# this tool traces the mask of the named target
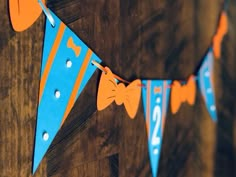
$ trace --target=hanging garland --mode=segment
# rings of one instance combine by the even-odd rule
[[[46,16],[44,43],[41,70],[37,119],[37,125],[35,133],[35,142],[33,164],[33,174],[42,160],[55,136],[66,119],[75,102],[91,77],[97,68],[102,71],[97,94],[97,108],[100,112],[114,102],[118,105],[124,105],[128,115],[132,119],[134,119],[138,109],[141,97],[144,109],[144,114],[148,136],[148,145],[151,167],[153,176],[157,177],[159,159],[161,150],[162,138],[167,111],[170,98],[170,106],[172,114],[176,114],[181,107],[181,104],[186,102],[190,105],[194,105],[197,87],[199,87],[208,111],[213,121],[217,121],[217,110],[215,104],[215,100],[213,74],[213,68],[214,58],[217,59],[221,57],[221,45],[223,38],[228,30],[228,24],[226,11],[227,5],[227,0],[225,6],[220,15],[218,27],[208,50],[196,75],[192,74],[187,81],[157,80],[147,80],[137,79],[132,82],[128,82],[112,72],[108,66],[104,67],[100,64],[102,60],[75,34],[50,10],[46,7],[44,0],[35,1],[29,0],[9,0],[10,14],[11,23],[15,31],[21,32],[30,27],[37,19],[43,11]]]

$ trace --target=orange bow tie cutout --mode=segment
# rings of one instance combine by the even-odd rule
[[[11,22],[14,30],[17,31],[23,31],[25,30],[33,24],[41,14],[42,10],[39,4],[38,0],[9,0],[9,7]],[[45,0],[42,0],[43,3],[45,3]]]
[[[177,113],[180,107],[183,102],[187,102],[191,105],[193,105],[195,101],[196,89],[196,82],[194,76],[190,76],[190,77],[188,80],[187,84],[182,86],[180,82],[178,81],[174,81],[172,85],[171,92],[171,110],[173,114]]]
[[[228,30],[228,23],[227,16],[225,12],[222,12],[221,17],[220,15],[219,25],[215,35],[213,38],[213,51],[216,58],[216,59],[220,58],[221,54],[221,45],[223,38],[227,32]]]
[[[97,108],[98,110],[102,110],[109,106],[114,100],[118,106],[119,105],[124,104],[124,105],[129,116],[132,120],[134,118],[137,112],[139,104],[141,93],[141,80],[138,79],[129,84],[127,87],[122,83],[117,84],[117,83],[112,72],[111,71],[108,67],[105,67],[106,73],[104,71],[101,76],[98,90],[97,103]]]

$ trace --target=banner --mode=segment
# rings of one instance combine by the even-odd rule
[[[76,35],[54,14],[50,11],[55,21],[55,27],[52,26],[48,19],[46,21],[46,27],[44,41],[43,53],[41,71],[39,98],[35,141],[34,156],[33,171],[34,173],[39,164],[58,131],[62,125],[78,97],[97,68],[91,64],[91,59],[99,62],[101,61]]]
[[[132,82],[127,81],[114,74],[109,67],[104,67],[99,64],[101,60],[83,41],[75,34],[52,12],[46,7],[44,0],[38,0],[38,2],[33,2],[29,0],[24,1],[20,0],[9,1],[9,9],[12,26],[15,31],[23,31],[30,27],[37,19],[43,11],[46,16],[46,23],[44,41],[41,70],[37,119],[37,123],[35,133],[35,142],[33,162],[33,173],[35,172],[57,133],[63,124],[78,97],[97,68],[103,72],[99,83],[97,99],[97,108],[100,112],[114,102],[118,105],[124,105],[129,118],[134,119],[139,107],[140,97],[142,91],[142,96],[148,139],[148,145],[151,167],[153,176],[157,177],[164,128],[167,110],[169,103],[170,89],[171,93],[170,107],[172,114],[176,114],[184,103],[191,105],[195,105],[195,98],[197,90],[196,85],[197,81],[207,109],[213,121],[217,121],[217,113],[216,109],[213,76],[213,61],[221,57],[221,44],[225,35],[228,31],[228,21],[226,9],[222,10],[216,30],[215,34],[212,39],[211,47],[204,58],[201,66],[196,76],[192,74],[187,81],[155,80],[143,80],[137,79]],[[29,9],[29,3],[31,8]]]
[[[142,97],[144,109],[146,125],[147,130],[148,134],[148,144],[149,154],[151,166],[153,177],[157,176],[159,160],[161,152],[162,137],[163,135],[167,109],[169,101],[170,89],[171,80],[144,80],[143,79],[142,84],[146,86],[142,88]]]
[[[217,117],[214,92],[213,72],[213,63],[214,57],[212,49],[210,48],[206,56],[204,57],[203,62],[200,69],[198,73],[198,81],[200,89],[202,95],[208,111],[213,121],[217,121]]]

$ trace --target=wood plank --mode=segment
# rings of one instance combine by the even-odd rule
[[[210,43],[216,28],[223,0],[212,1],[198,0],[178,0],[172,1],[150,0],[125,0],[119,1],[99,0],[48,0],[47,5],[102,58],[104,65],[108,65],[112,70],[123,78],[131,81],[136,78],[155,79],[186,79],[191,73],[195,72]],[[147,143],[147,139],[142,104],[140,102],[138,114],[134,120],[130,120],[123,106],[111,105],[106,109],[100,112],[96,111],[96,97],[100,71],[96,71],[75,105],[68,118],[54,141],[36,173],[35,176],[73,176],[94,177],[119,176],[124,177],[131,176],[151,176]],[[236,152],[236,126],[235,101],[236,79],[235,70],[236,62],[235,58],[236,32],[236,3],[230,0],[229,9],[229,32],[223,42],[222,49],[222,58],[216,61],[214,67],[215,71],[214,76],[216,92],[216,98],[219,121],[215,124],[210,119],[199,91],[197,92],[196,104],[192,107],[184,103],[177,114],[173,115],[168,111],[159,168],[159,177],[178,176],[184,177],[193,176],[208,177],[235,176]],[[0,123],[0,176],[6,177],[31,176],[31,170],[38,95],[45,16],[42,14],[35,24],[27,30],[21,33],[17,33],[12,30],[9,19],[8,1],[0,0],[1,27],[0,32]]]
[[[71,166],[66,166],[71,169],[67,171],[65,167],[60,173],[56,173],[55,175],[52,175],[52,177],[56,177],[73,176],[93,177],[117,177],[119,176],[118,169],[119,163],[118,158],[118,154],[116,154],[99,160],[91,161],[93,162],[84,163],[81,165],[80,166],[71,168]]]
[[[222,48],[222,56],[221,60],[217,61],[215,67],[217,71],[215,77],[217,105],[218,111],[219,120],[217,125],[216,146],[214,160],[215,158],[214,169],[214,176],[218,177],[221,176],[235,176],[235,145],[234,147],[235,139],[234,135],[236,115],[235,112],[235,96],[231,96],[235,94],[236,84],[235,69],[236,63],[235,59],[236,54],[234,46],[236,42],[235,35],[236,24],[233,22],[233,18],[235,18],[236,14],[233,9],[236,7],[234,3],[230,2],[229,15],[229,32],[226,37],[223,43]]]
[[[34,130],[35,126],[38,95],[39,78],[42,46],[43,33],[42,29],[43,25],[43,17],[42,15],[33,26],[24,32],[20,33],[15,33],[11,27],[8,14],[8,5],[7,1],[1,1],[0,11],[1,17],[1,26],[0,33],[1,37],[0,48],[1,61],[0,68],[0,123],[1,127],[0,134],[0,169],[2,177],[6,177],[10,176],[14,177],[21,176],[31,176],[31,166],[34,141]],[[41,164],[37,174],[34,176],[46,176],[46,163],[45,159]]]

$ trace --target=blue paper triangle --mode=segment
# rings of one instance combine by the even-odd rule
[[[213,121],[217,121],[217,113],[215,101],[214,87],[213,84],[213,65],[214,57],[212,49],[209,49],[208,53],[207,54],[204,58],[203,62],[200,69],[198,73],[198,81],[200,89],[202,95],[208,111]]]
[[[148,140],[149,154],[152,172],[153,177],[156,177],[158,172],[159,160],[161,152],[162,139],[167,109],[169,101],[170,89],[169,85],[171,84],[171,80],[143,80],[142,82],[146,87],[142,87],[142,96],[146,123],[148,134]]]
[[[46,19],[46,25],[42,61],[40,84],[40,91],[35,136],[35,142],[33,164],[33,173],[35,172],[48,149],[58,131],[63,123],[63,121],[67,116],[76,100],[95,71],[96,67],[90,63],[92,59],[99,63],[101,62],[100,58],[89,49],[84,42],[69,29],[53,12],[49,11],[52,15],[55,21],[55,27],[51,26],[50,22]]]

